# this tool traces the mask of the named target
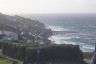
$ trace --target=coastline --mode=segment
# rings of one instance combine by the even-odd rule
[[[52,43],[59,44],[68,44],[79,45],[81,50],[84,52],[94,52],[95,46],[93,45],[88,44],[91,43],[91,40],[90,40],[90,41],[89,43],[89,39],[87,40],[85,39],[89,38],[90,36],[90,39],[91,39],[91,36],[89,35],[88,34],[89,37],[86,37],[88,36],[86,35],[85,33],[83,38],[83,34],[82,36],[81,32],[79,32],[75,30],[64,28],[60,28],[59,26],[59,30],[57,25],[57,30],[55,25],[54,27],[52,26],[51,28],[50,24],[48,27],[52,30],[53,34],[53,35],[48,39],[52,41]],[[55,30],[54,28],[55,26]],[[81,35],[79,35],[80,33]],[[62,30],[61,31],[61,29],[62,29]],[[64,31],[64,29],[65,29],[65,30]],[[93,42],[94,44],[94,41]],[[87,42],[88,42],[88,43],[87,44]]]

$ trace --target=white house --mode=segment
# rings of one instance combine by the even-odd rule
[[[14,32],[6,31],[0,31],[0,35],[1,39],[0,40],[18,40],[18,34]]]

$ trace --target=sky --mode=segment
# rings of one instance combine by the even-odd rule
[[[18,13],[24,14],[22,13],[27,14],[51,14],[52,13],[57,14],[70,13],[68,14],[73,13],[94,13],[92,14],[96,13],[96,0],[0,0],[0,13],[11,14],[20,14]]]

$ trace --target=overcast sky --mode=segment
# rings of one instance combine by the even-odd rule
[[[13,14],[12,13],[18,14],[16,13],[37,13],[35,14],[41,13],[39,14],[45,13],[49,13],[47,14],[52,13],[96,13],[96,0],[0,0],[0,13],[11,14],[9,13]]]

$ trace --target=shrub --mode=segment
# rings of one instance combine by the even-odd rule
[[[32,62],[30,61],[35,62],[38,60],[38,53],[37,55],[36,51],[38,48],[41,52],[39,55],[39,60],[42,61],[55,61],[53,60],[58,61],[81,61],[79,62],[83,61],[83,55],[79,48],[79,46],[75,45],[77,46],[73,45],[49,45],[51,46],[47,45],[40,45],[42,46],[32,47],[28,47],[26,50],[26,54],[29,59],[29,62]]]
[[[38,59],[37,49],[38,50],[40,50],[39,59],[39,60],[43,62],[43,61],[47,61],[45,62],[50,61],[73,61],[77,62],[75,61],[79,62],[83,62],[83,54],[79,48],[79,46],[77,45],[70,45],[64,44],[60,45],[52,44],[42,44],[34,43],[30,44],[22,43],[3,43],[2,49],[2,53],[3,53],[9,56],[17,59],[22,60],[25,58],[27,58],[28,63],[29,62],[33,62],[33,63],[37,61]]]
[[[2,47],[2,53],[14,58],[21,60],[23,60],[24,57],[25,59],[26,53],[26,48],[27,46],[18,45],[13,43],[4,43]]]

